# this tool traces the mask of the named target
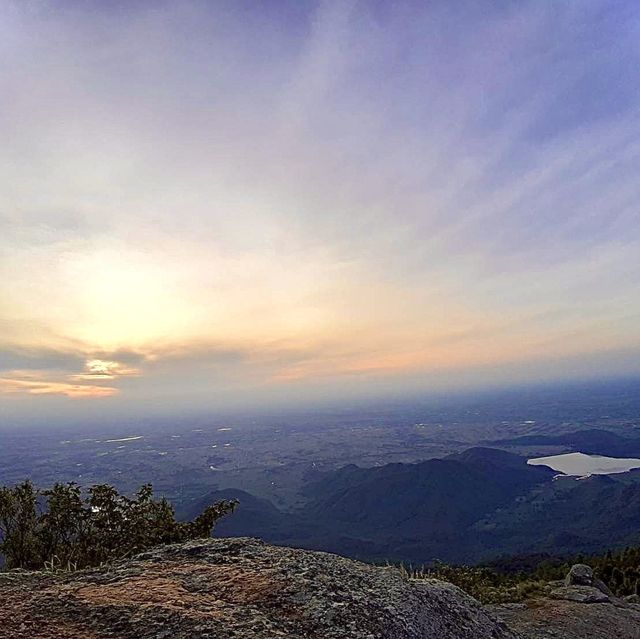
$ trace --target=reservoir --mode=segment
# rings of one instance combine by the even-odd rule
[[[585,476],[595,474],[612,474],[626,472],[636,468],[640,468],[640,459],[630,458],[615,458],[602,456],[592,455],[577,452],[530,459],[526,462],[530,465],[542,465],[547,466],[561,473],[574,476]]]

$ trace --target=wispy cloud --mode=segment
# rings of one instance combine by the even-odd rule
[[[339,395],[345,379],[415,379],[454,370],[487,383],[482,367],[513,366],[534,377],[531,361],[580,360],[589,374],[593,355],[610,352],[611,370],[619,363],[619,350],[640,344],[640,283],[640,46],[640,7],[634,3],[492,3],[263,3],[246,10],[233,3],[70,3],[55,9],[2,1],[5,18],[0,25],[0,130],[9,162],[0,166],[0,285],[3,378],[19,380],[20,370],[63,385],[104,388],[134,402],[173,390],[205,403],[213,395],[294,384],[299,394],[315,383],[330,383]]]
[[[91,353],[72,348],[64,349],[57,349],[41,347],[21,348],[6,348],[0,349],[0,392],[7,394],[58,395],[74,398],[111,397],[119,392],[119,388],[112,385],[104,385],[105,380],[114,383],[121,378],[138,377],[141,373],[140,368],[132,365],[140,363],[145,357],[137,353],[125,351]]]
[[[126,366],[119,362],[115,361],[100,359],[89,359],[85,365],[85,372],[73,375],[69,379],[79,380],[85,380],[94,381],[102,379],[113,380],[122,377],[140,376],[140,369]]]
[[[44,395],[55,395],[67,397],[72,399],[85,398],[97,398],[110,397],[116,394],[119,390],[113,387],[78,384],[41,380],[31,380],[7,378],[0,378],[0,393],[11,394]]]

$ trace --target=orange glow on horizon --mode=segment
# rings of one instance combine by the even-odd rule
[[[11,394],[48,395],[53,395],[64,396],[72,399],[87,398],[101,398],[114,396],[119,392],[117,388],[104,386],[72,384],[61,382],[55,382],[44,380],[39,381],[4,378],[0,378],[0,393]]]

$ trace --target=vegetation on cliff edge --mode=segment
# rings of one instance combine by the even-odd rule
[[[549,590],[549,582],[563,580],[573,564],[582,563],[592,567],[596,576],[606,583],[614,594],[621,597],[640,593],[640,547],[632,547],[616,552],[610,551],[603,555],[578,555],[562,558],[547,558],[529,567],[524,566],[518,557],[500,559],[499,567],[487,566],[455,566],[439,563],[427,568],[417,570],[407,569],[408,574],[415,578],[436,578],[452,583],[485,604],[493,604],[519,601],[544,594]],[[518,566],[515,571],[511,566]]]
[[[5,568],[44,569],[73,569],[99,565],[106,561],[131,555],[154,546],[200,538],[209,537],[217,521],[234,510],[237,504],[235,500],[219,501],[207,507],[191,521],[185,522],[176,521],[174,509],[165,498],[154,499],[151,484],[143,485],[132,499],[122,495],[111,485],[93,485],[85,494],[76,483],[56,483],[51,489],[39,490],[28,480],[16,486],[0,488],[0,554],[4,555]]]

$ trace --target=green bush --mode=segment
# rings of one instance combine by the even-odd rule
[[[455,585],[484,604],[495,604],[509,602],[517,602],[544,593],[547,586],[546,582],[520,575],[516,576],[502,574],[490,568],[471,566],[452,566],[437,562],[432,567],[411,572],[410,576],[414,578],[432,578],[446,581]]]
[[[548,582],[564,579],[573,564],[584,563],[592,567],[596,576],[606,583],[616,596],[620,597],[633,594],[640,594],[640,547],[630,547],[621,551],[589,556],[579,555],[542,561],[525,570],[509,571],[510,565],[518,565],[519,558],[503,558],[500,562],[501,570],[486,566],[453,566],[438,562],[428,568],[403,570],[412,578],[435,578],[452,583],[483,603],[490,604],[521,601],[548,593],[552,589]]]
[[[150,484],[142,486],[133,498],[127,498],[110,485],[94,485],[84,494],[76,483],[58,484],[47,490],[37,490],[29,480],[17,486],[0,488],[0,553],[4,556],[6,568],[44,569],[73,569],[98,565],[106,561],[131,555],[157,545],[209,537],[217,521],[235,509],[237,501],[220,501],[208,507],[191,522],[176,522],[173,507],[163,498],[156,501]]]

